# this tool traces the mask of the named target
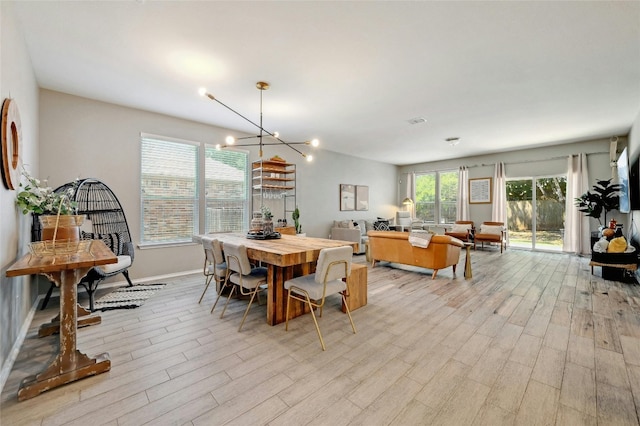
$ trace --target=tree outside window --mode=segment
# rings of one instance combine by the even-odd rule
[[[458,171],[442,171],[416,174],[414,188],[415,198],[415,210],[416,218],[425,222],[442,224],[455,222],[456,218],[458,187]]]

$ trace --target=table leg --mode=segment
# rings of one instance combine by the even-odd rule
[[[101,317],[98,315],[90,315],[93,313],[77,303],[77,327],[80,328],[101,323]],[[60,324],[60,313],[56,317],[52,318],[50,322],[41,325],[38,332],[38,337],[45,337],[59,332]]]
[[[466,279],[471,279],[472,277],[471,255],[470,251],[471,247],[471,244],[465,244],[466,251],[465,268],[464,274],[465,278]]]
[[[286,316],[286,306],[288,293],[284,288],[284,282],[289,279],[315,272],[315,263],[305,263],[305,264],[283,267],[267,264],[268,274],[267,317],[267,323],[270,325],[276,325],[285,322]],[[308,308],[305,303],[297,300],[292,300],[290,310],[290,318],[296,317],[308,312]]]
[[[46,369],[34,377],[29,377],[23,381],[18,392],[18,400],[20,401],[34,397],[43,392],[85,377],[102,373],[110,370],[111,363],[107,353],[100,354],[97,358],[92,358],[77,350],[77,319],[78,315],[77,302],[77,283],[88,272],[90,268],[71,269],[47,274],[48,278],[53,281],[59,286],[61,295],[60,300],[60,318],[59,353]]]

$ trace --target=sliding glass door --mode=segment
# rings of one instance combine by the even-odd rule
[[[507,194],[509,241],[510,246],[522,248],[561,251],[563,243],[566,194],[566,176],[550,176],[546,177],[526,178],[508,180],[506,184]]]

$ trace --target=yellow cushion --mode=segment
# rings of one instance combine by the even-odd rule
[[[623,237],[619,237],[611,240],[608,245],[607,252],[612,253],[621,253],[625,252],[627,245],[626,239]]]

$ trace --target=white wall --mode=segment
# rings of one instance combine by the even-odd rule
[[[30,236],[29,219],[21,215],[15,206],[16,191],[9,190],[0,182],[0,371],[0,389],[4,382],[10,362],[10,356],[14,343],[18,341],[24,324],[37,295],[36,287],[29,277],[5,278],[5,271],[20,256],[26,252]],[[0,94],[3,99],[10,97],[17,103],[21,117],[22,143],[19,154],[21,161],[32,164],[37,171],[38,163],[38,89],[22,33],[13,10],[14,4],[10,2],[0,1]]]
[[[200,142],[215,143],[222,141],[228,132],[224,129],[162,115],[46,90],[42,90],[40,96],[40,157],[48,159],[41,164],[40,177],[48,177],[51,185],[55,187],[79,177],[93,177],[103,181],[114,191],[123,205],[135,244],[140,241],[140,193],[139,189],[140,139],[141,132]],[[332,220],[340,218],[361,218],[390,214],[396,195],[396,166],[359,159],[321,150],[314,152],[314,161],[309,163],[293,151],[285,147],[267,147],[264,154],[267,158],[276,154],[297,165],[297,203],[300,210],[303,229],[309,236],[327,237]],[[132,279],[198,269],[202,267],[202,250],[198,245],[137,250],[134,264],[130,271]],[[369,185],[371,205],[376,206],[369,212],[339,212],[339,183]],[[252,150],[250,156],[251,161],[258,159],[256,150]]]

